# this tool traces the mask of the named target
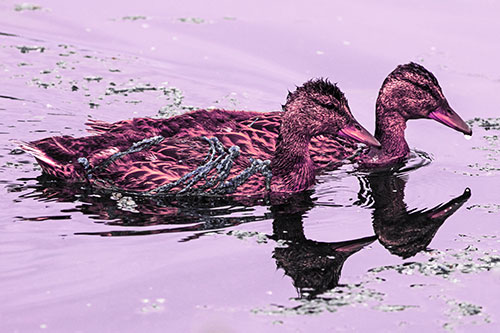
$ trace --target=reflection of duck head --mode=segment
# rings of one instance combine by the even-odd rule
[[[381,244],[393,254],[406,258],[410,257],[427,248],[437,231],[445,221],[449,217],[455,213],[471,196],[470,188],[466,188],[463,194],[445,203],[440,204],[433,208],[420,210],[408,210],[406,204],[403,202],[406,179],[400,175],[385,173],[377,173],[367,177],[372,192],[373,202],[373,228]]]
[[[337,286],[343,265],[347,258],[375,240],[377,236],[366,237],[353,240],[338,242],[319,242],[306,239],[304,232],[302,219],[306,212],[314,206],[309,194],[303,193],[294,197],[286,204],[271,207],[274,218],[272,239],[284,241],[284,246],[276,247],[273,254],[277,267],[283,269],[286,275],[290,276],[301,297],[311,298]]]

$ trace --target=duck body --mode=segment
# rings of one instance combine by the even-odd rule
[[[380,89],[376,104],[376,125],[375,138],[381,143],[380,147],[371,146],[361,151],[357,144],[352,141],[336,135],[326,134],[322,136],[311,138],[309,148],[310,156],[316,170],[333,169],[349,160],[357,163],[361,169],[385,168],[399,163],[407,159],[410,154],[410,149],[404,135],[407,120],[425,118],[435,120],[462,133],[471,135],[472,131],[468,126],[449,105],[435,76],[422,66],[415,63],[409,63],[398,67],[386,77]],[[181,128],[188,127],[192,133],[196,133],[200,135],[210,135],[215,134],[219,131],[238,132],[252,132],[266,135],[272,143],[279,136],[281,118],[284,112],[269,112],[263,113],[213,110],[215,117],[210,117],[204,109],[185,116],[182,127],[168,127],[167,132],[172,133]],[[137,119],[111,124],[96,122],[88,123],[92,130],[101,133],[119,133],[123,131],[137,132],[142,130],[141,122],[146,122],[148,128],[156,127],[166,120],[149,120]],[[182,129],[177,133],[182,135]]]
[[[161,135],[167,137],[213,136],[223,137],[223,133],[239,133],[245,136],[231,142],[240,145],[247,141],[261,141],[265,150],[271,154],[279,134],[283,111],[260,112],[252,111],[238,111],[215,109],[211,110],[199,109],[170,119],[138,118],[111,123],[95,120],[91,120],[86,123],[89,127],[89,132],[97,134],[102,138],[107,137],[111,140],[118,136],[124,136],[129,138],[129,144],[153,135]],[[309,151],[317,171],[327,168],[334,168],[343,164],[343,160],[353,154],[358,148],[358,144],[348,139],[326,134],[319,137],[312,137]],[[230,135],[225,140],[226,145],[232,143],[227,141]],[[122,148],[126,147],[121,141]]]
[[[97,121],[89,122],[90,129],[95,135],[79,138],[67,136],[48,138],[28,143],[22,143],[21,147],[35,156],[46,174],[72,182],[88,182],[97,187],[148,194],[222,194],[235,193],[244,195],[265,192],[296,192],[304,190],[314,184],[316,169],[310,155],[309,144],[314,137],[325,134],[340,135],[369,144],[378,145],[377,141],[353,118],[344,95],[336,86],[325,80],[311,80],[290,94],[282,112],[257,112],[214,110],[199,110],[167,119],[138,118],[111,124]]]

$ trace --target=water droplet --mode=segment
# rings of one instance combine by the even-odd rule
[[[464,135],[464,136],[466,140],[471,140],[472,136],[470,135]]]

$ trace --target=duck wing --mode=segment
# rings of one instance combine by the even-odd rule
[[[211,138],[201,137],[175,138],[168,138],[140,150],[136,149],[129,149],[130,153],[119,152],[98,164],[88,163],[88,179],[94,186],[107,189],[131,192],[150,195],[165,194],[203,194],[254,193],[264,191],[269,188],[270,174],[269,163],[252,157],[254,152],[259,153],[259,146],[254,147],[246,142],[245,149],[241,149],[235,142],[243,143],[242,133],[222,133]],[[135,143],[136,148],[143,143]]]
[[[136,118],[112,123],[91,119],[85,124],[89,127],[88,131],[92,133],[99,134],[109,133],[122,134],[128,132],[139,132],[148,133],[151,135],[161,135],[165,137],[175,136],[179,134],[203,135],[207,133],[212,133],[229,128],[234,129],[238,123],[248,120],[260,114],[259,112],[243,111],[232,111],[215,109],[211,110],[200,109],[166,119],[152,118]]]

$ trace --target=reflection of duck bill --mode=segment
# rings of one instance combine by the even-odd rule
[[[332,249],[336,251],[337,252],[343,252],[349,254],[349,255],[354,253],[360,250],[364,247],[370,244],[376,240],[378,236],[370,236],[368,237],[360,238],[358,239],[340,242],[332,243]]]
[[[463,205],[471,196],[470,188],[466,188],[463,194],[445,203],[430,209],[409,212],[405,210],[404,214],[400,212],[393,215],[386,211],[382,214],[378,214],[374,221],[374,230],[381,244],[393,254],[406,258],[416,255],[417,253],[426,249],[443,223]]]
[[[426,212],[429,219],[446,219],[457,211],[471,196],[471,190],[468,188],[466,188],[461,196],[458,197],[451,200],[447,203],[438,206]]]

